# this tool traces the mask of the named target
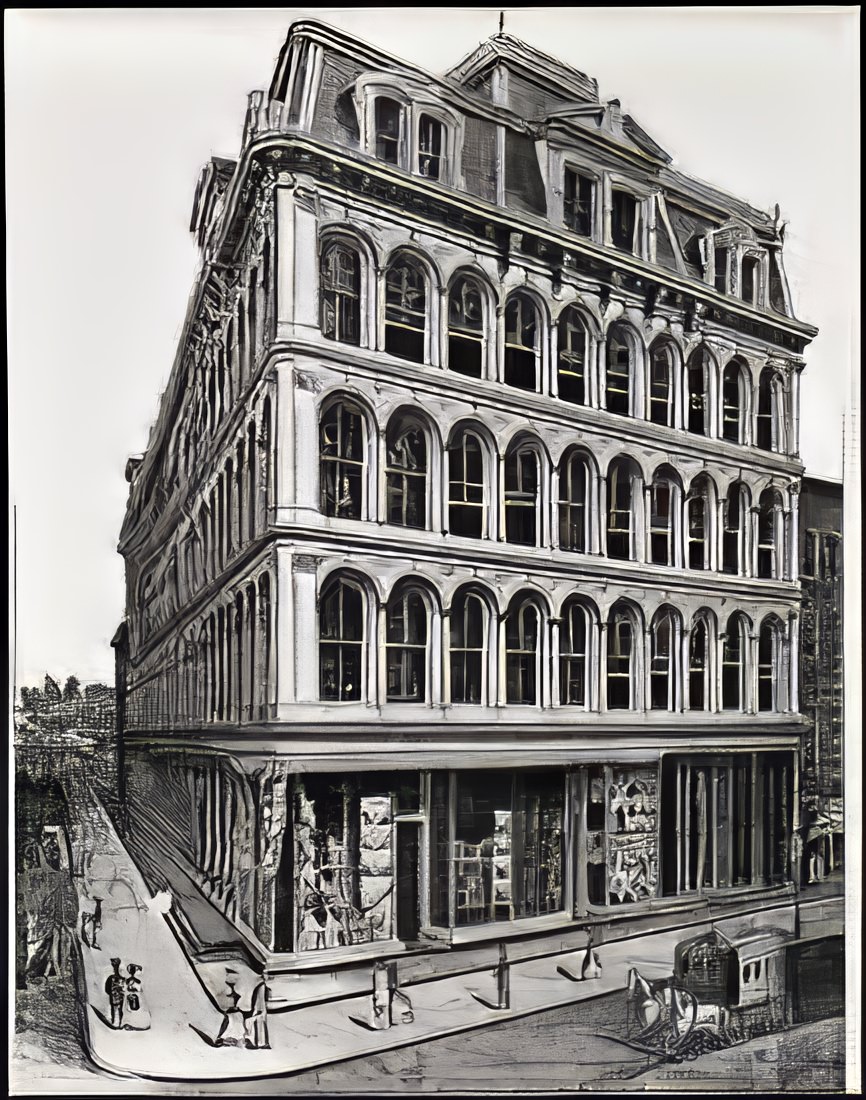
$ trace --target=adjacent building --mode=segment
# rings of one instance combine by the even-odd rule
[[[803,743],[803,799],[805,840],[803,882],[815,882],[842,864],[844,837],[843,786],[843,578],[842,526],[843,522],[843,495],[841,483],[809,477],[802,479],[800,514],[800,575],[802,594],[800,657],[800,710],[811,722]]]
[[[382,954],[446,952],[513,936],[556,942],[586,925],[655,924],[785,903],[799,874],[800,747],[809,726],[798,711],[800,648],[798,405],[803,352],[816,330],[794,317],[782,259],[782,221],[685,175],[617,101],[601,102],[595,80],[503,33],[487,41],[444,76],[431,75],[318,22],[292,26],[267,93],[252,93],[238,160],[213,159],[199,178],[191,226],[203,256],[171,378],[145,455],[129,463],[130,498],[119,547],[127,565],[127,621],[117,635],[130,841],[152,881],[171,885],[181,929],[194,955],[240,952],[274,969],[337,968]]]

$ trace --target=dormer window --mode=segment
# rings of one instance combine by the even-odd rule
[[[458,114],[439,100],[435,90],[427,87],[397,83],[391,74],[369,75],[360,78],[356,87],[356,102],[363,124],[366,152],[380,161],[432,181],[459,186],[462,139],[462,120]]]
[[[640,254],[640,224],[638,199],[633,195],[627,192],[614,189],[612,193],[612,207],[611,228],[612,242],[614,246],[634,254]]]
[[[375,145],[377,158],[387,163],[399,164],[400,158],[400,137],[402,109],[401,104],[394,100],[386,97],[378,97],[375,102]]]
[[[594,184],[593,180],[566,167],[564,177],[563,205],[564,223],[569,229],[582,236],[592,237]]]
[[[742,259],[740,288],[742,300],[754,307],[758,305],[758,292],[760,272],[760,260],[753,256],[747,256]]]
[[[714,287],[716,291],[723,294],[727,293],[727,286],[728,250],[725,248],[714,248]]]
[[[419,174],[428,178],[438,180],[442,179],[444,174],[445,135],[442,123],[426,114],[422,114],[419,119],[418,142],[418,168]]]

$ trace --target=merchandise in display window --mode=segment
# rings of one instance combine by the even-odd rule
[[[643,901],[656,895],[658,880],[658,770],[651,766],[632,768],[599,765],[589,769],[588,780],[586,824],[587,885],[590,903],[596,905],[617,905]]]

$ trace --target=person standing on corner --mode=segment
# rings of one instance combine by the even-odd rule
[[[111,1020],[111,1026],[120,1029],[123,1025],[123,1012],[126,993],[126,980],[120,973],[121,958],[111,958],[113,972],[106,980],[104,988],[109,1000]]]

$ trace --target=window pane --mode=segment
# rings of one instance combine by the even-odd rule
[[[400,105],[395,101],[381,96],[375,102],[376,157],[388,163],[398,164],[399,159],[400,120],[401,112]]]

